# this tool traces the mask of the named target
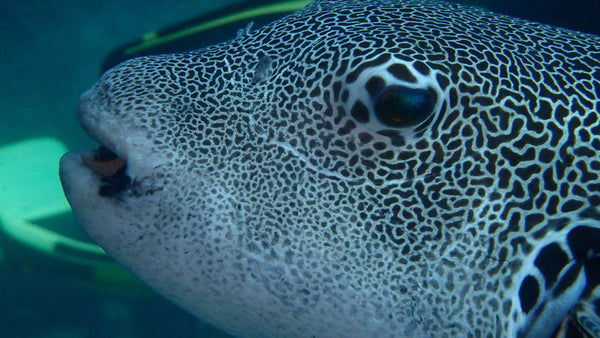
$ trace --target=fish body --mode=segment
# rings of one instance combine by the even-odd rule
[[[77,116],[86,131],[110,151],[68,153],[61,161],[60,173],[65,193],[80,224],[106,251],[157,291],[194,314],[235,335],[344,337],[543,336],[576,330],[599,337],[600,258],[600,38],[454,4],[430,1],[346,1],[316,1],[295,14],[222,44],[186,53],[143,57],[127,61],[109,71],[82,97]]]

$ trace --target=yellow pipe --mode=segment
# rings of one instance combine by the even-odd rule
[[[158,45],[184,37],[188,35],[197,33],[234,22],[255,17],[260,15],[280,13],[291,12],[300,9],[310,3],[310,0],[296,0],[275,4],[262,6],[238,13],[236,13],[223,17],[186,29],[164,36],[160,36],[155,32],[147,33],[142,39],[142,43],[125,49],[124,54],[129,55],[134,54],[144,49]]]

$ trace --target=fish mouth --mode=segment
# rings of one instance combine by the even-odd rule
[[[130,129],[126,128],[127,124],[111,117],[110,110],[97,98],[98,92],[94,90],[90,90],[82,95],[77,112],[77,117],[82,127],[89,136],[101,145],[97,150],[72,151],[64,155],[60,163],[60,177],[67,197],[84,194],[89,197],[93,193],[102,197],[115,197],[121,200],[125,192],[132,190],[135,184],[133,169],[139,169],[140,165],[133,164],[139,160],[136,156],[129,158],[137,145]]]
[[[81,163],[92,171],[100,176],[101,185],[98,190],[98,195],[105,197],[110,197],[119,195],[130,188],[132,183],[132,179],[127,173],[127,164],[126,160],[122,159],[109,149],[101,145],[98,149],[92,152],[82,152],[80,155]]]
[[[132,190],[134,186],[135,182],[128,172],[128,165],[127,161],[104,146],[100,146],[97,150],[73,151],[67,153],[61,158],[60,165],[60,176],[62,184],[68,199],[77,195],[94,195],[102,197],[113,197],[121,199],[125,192]]]
[[[101,146],[97,150],[75,151],[63,155],[60,165],[60,178],[67,198],[70,202],[83,200],[97,202],[99,197],[110,197],[114,200],[122,201],[130,197],[141,198],[162,190],[165,172],[170,160],[167,155],[157,150],[154,144],[151,132],[139,119],[145,112],[130,110],[113,100],[110,92],[107,92],[103,81],[99,81],[89,90],[82,94],[78,106],[76,117],[84,131]]]

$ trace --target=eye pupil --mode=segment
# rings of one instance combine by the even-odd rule
[[[375,104],[375,112],[380,121],[390,126],[397,127],[411,126],[421,122],[431,115],[436,104],[437,99],[436,92],[431,88],[424,89],[420,88],[412,88],[400,86],[391,86],[384,89],[377,98]]]

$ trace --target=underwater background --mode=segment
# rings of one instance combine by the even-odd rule
[[[93,84],[100,75],[102,63],[110,51],[151,31],[175,24],[221,7],[238,3],[234,0],[209,1],[203,0],[162,1],[156,0],[137,1],[133,0],[106,1],[43,0],[1,0],[0,5],[0,134],[0,337],[228,337],[224,333],[201,322],[144,287],[100,255],[76,258],[77,253],[67,251],[68,246],[51,245],[47,232],[26,232],[27,226],[52,229],[67,238],[74,238],[81,242],[88,241],[75,225],[64,200],[58,180],[58,160],[65,150],[97,148],[97,144],[84,133],[74,117],[79,95]],[[600,1],[590,0],[505,0],[470,0],[464,2],[521,17],[600,35]],[[23,230],[19,237],[30,241],[18,242],[19,230]]]

